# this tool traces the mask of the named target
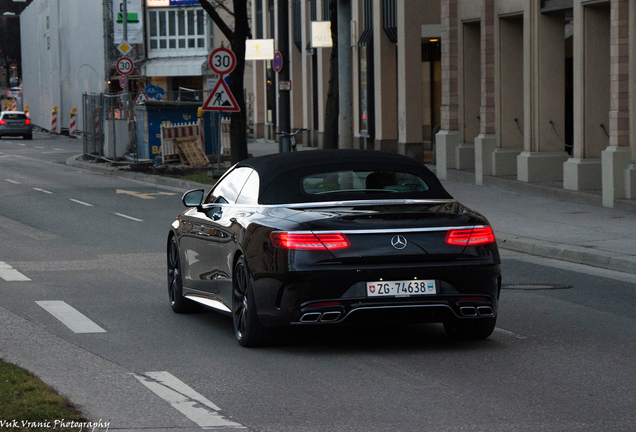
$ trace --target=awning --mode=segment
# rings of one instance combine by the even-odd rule
[[[202,65],[209,59],[205,56],[199,56],[197,57],[165,58],[152,59],[146,63],[146,76],[150,77],[161,76],[202,76]]]

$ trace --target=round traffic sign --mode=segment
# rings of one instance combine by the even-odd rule
[[[121,88],[123,89],[126,88],[127,83],[127,79],[126,75],[122,75],[119,79],[119,83]]]
[[[236,57],[234,53],[230,50],[224,47],[221,47],[216,49],[210,54],[209,59],[209,64],[211,69],[216,73],[222,75],[228,74],[235,68],[236,64]]]
[[[283,68],[283,57],[281,52],[279,51],[275,51],[273,61],[273,68],[276,73],[280,73]]]
[[[122,75],[126,75],[130,74],[133,70],[134,68],[134,64],[133,60],[128,57],[122,57],[120,58],[119,58],[116,64],[116,68],[118,72]]]

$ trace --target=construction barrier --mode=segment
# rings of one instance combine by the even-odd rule
[[[204,127],[201,118],[196,122],[161,125],[162,163],[179,160],[179,156],[174,144],[173,140],[177,138],[196,136],[198,145],[199,145],[202,151],[205,151]]]
[[[24,111],[24,112],[28,119],[29,117],[30,119],[29,109],[29,105],[26,105]]]
[[[70,113],[69,134],[69,136],[77,137],[76,126],[76,115],[77,111],[76,108],[73,108]]]
[[[95,137],[99,137],[100,133],[100,113],[99,108],[95,108],[94,111],[93,117],[94,121],[94,135]]]
[[[55,106],[54,106],[52,111],[51,120],[51,125],[50,132],[53,133],[58,133],[57,111],[57,107]]]
[[[10,110],[13,111],[17,111],[17,103],[16,98],[12,98],[11,102],[11,106]]]

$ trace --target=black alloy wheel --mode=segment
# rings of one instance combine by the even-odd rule
[[[475,340],[486,339],[493,333],[496,323],[496,317],[487,317],[489,318],[460,319],[444,322],[444,327],[447,334],[451,339]]]
[[[262,325],[258,320],[256,309],[250,274],[243,256],[241,256],[235,265],[233,283],[232,309],[233,321],[235,335],[240,345],[247,347],[265,346],[268,342],[270,329]]]
[[[167,259],[167,268],[168,290],[170,303],[172,310],[176,313],[187,313],[197,311],[201,309],[201,305],[182,296],[182,283],[180,259],[179,251],[176,238],[172,237],[168,248]]]

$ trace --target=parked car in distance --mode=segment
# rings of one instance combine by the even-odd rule
[[[310,150],[245,159],[230,168],[207,194],[203,189],[190,190],[181,198],[187,209],[173,221],[167,237],[167,276],[170,305],[175,313],[192,312],[205,305],[232,316],[235,336],[243,347],[267,345],[275,329],[287,326],[332,325],[358,321],[377,322],[384,321],[442,323],[450,338],[483,339],[491,335],[496,323],[501,282],[499,253],[492,228],[485,217],[461,204],[446,191],[435,175],[422,164],[404,156],[376,151],[350,150]]]
[[[16,111],[4,111],[0,113],[0,138],[7,136],[21,136],[25,139],[32,140],[32,128],[31,121],[24,112]]]
[[[20,96],[21,94],[21,88],[17,87],[12,87],[7,90],[7,97],[10,98],[16,98]]]

